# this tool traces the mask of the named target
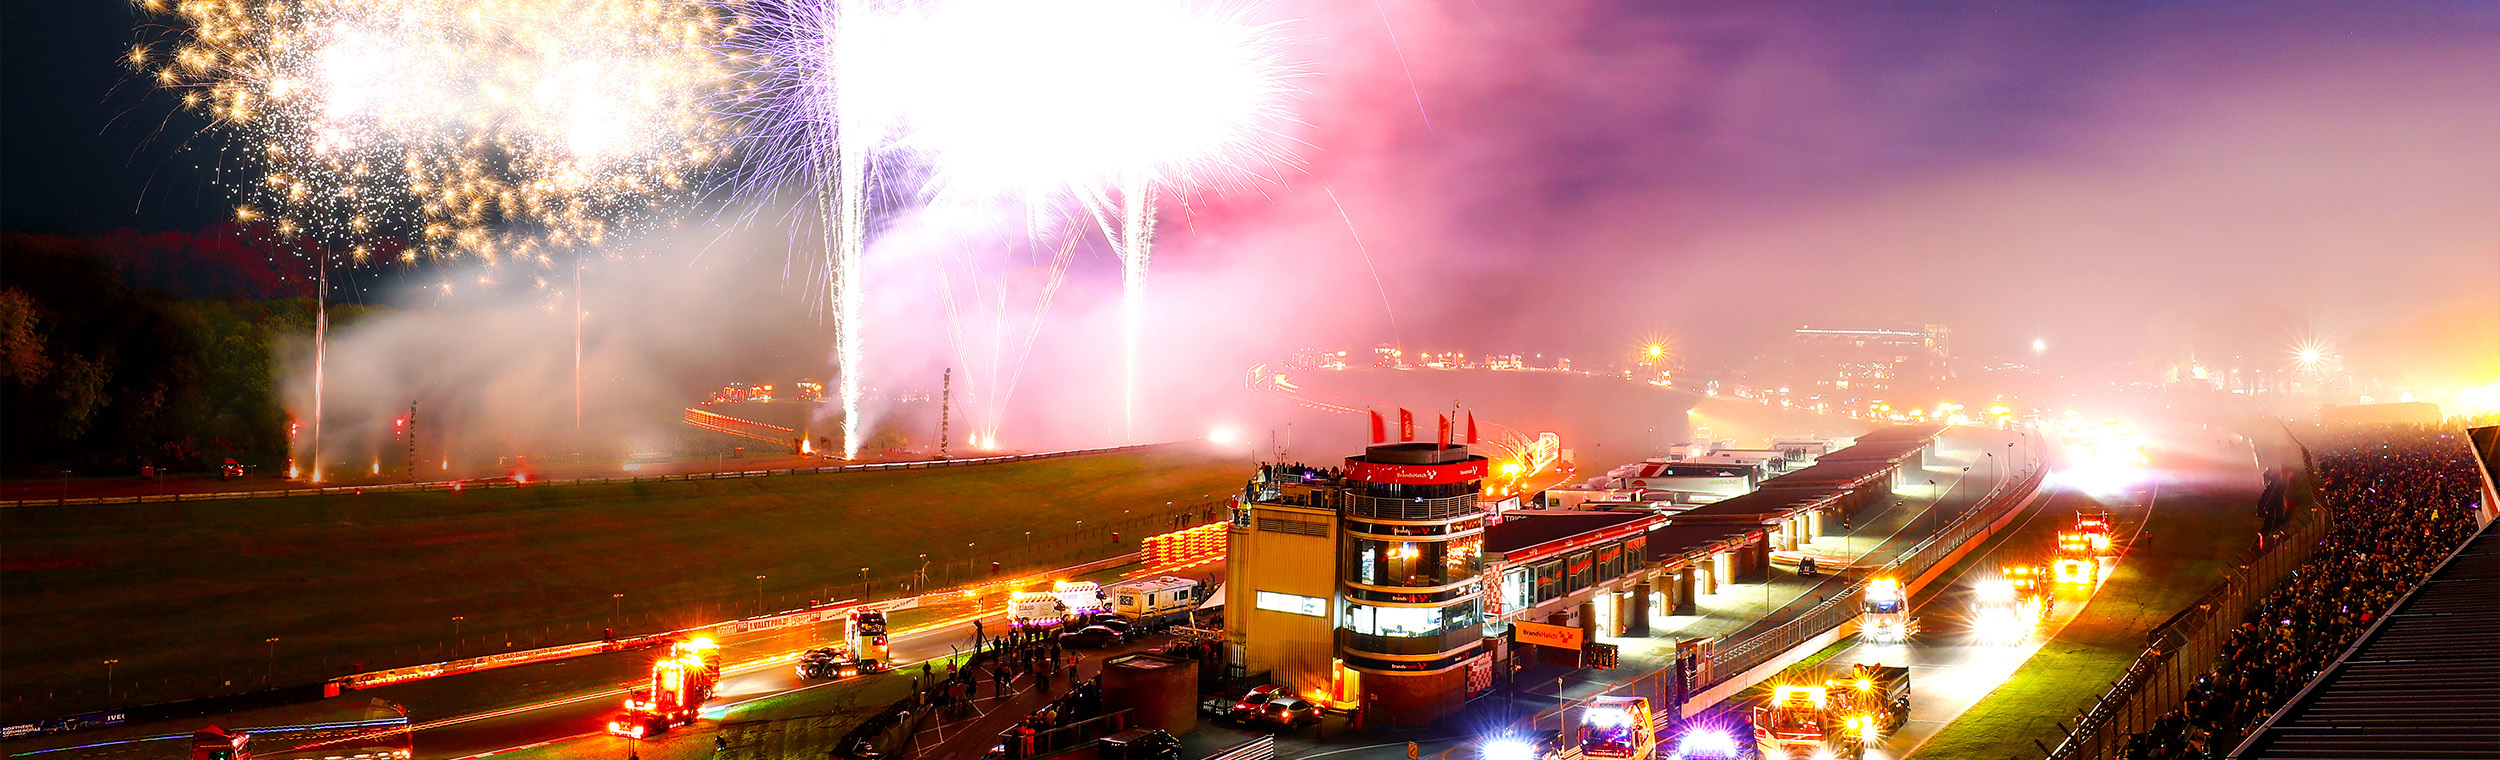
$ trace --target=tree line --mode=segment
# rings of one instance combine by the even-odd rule
[[[123,277],[134,259],[126,238],[82,238],[12,233],[0,238],[6,261],[0,272],[0,408],[0,465],[13,475],[48,474],[65,467],[86,474],[134,474],[145,465],[173,472],[212,469],[228,458],[263,468],[284,467],[289,418],[276,393],[280,352],[309,352],[315,308],[311,297],[271,298],[269,286],[222,288],[220,296],[180,297],[159,287],[138,287]],[[332,306],[333,328],[363,312],[362,306]]]

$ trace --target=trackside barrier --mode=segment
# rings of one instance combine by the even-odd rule
[[[1865,581],[1860,581],[1790,621],[1710,653],[1703,665],[1705,671],[1695,678],[1694,697],[1684,705],[1688,716],[1719,701],[1707,697],[1716,692],[1737,690],[1750,685],[1741,678],[1785,652],[1857,618],[1860,612]],[[2018,483],[1993,487],[1973,509],[1964,512],[1945,528],[1868,576],[1927,578],[1970,540],[1994,533],[2005,518],[2017,513],[2031,498],[2006,498],[2014,494],[2034,495],[2046,477],[2047,468],[2035,467]]]
[[[828,603],[810,608],[638,636],[613,642],[592,642],[511,652],[501,654],[363,673],[332,679],[346,688],[358,690],[409,681],[663,645],[683,637],[696,635],[727,636],[833,621],[845,618],[853,610],[890,611],[915,608],[926,602],[943,601],[998,589],[1020,587],[1059,575],[1081,575],[1138,561],[1138,553],[1130,553],[1047,572],[885,601],[863,603],[855,600]]]
[[[1844,627],[1859,617],[1865,583],[1859,582],[1781,625],[1745,638],[1704,657],[1686,689],[1673,666],[1621,679],[1602,688],[1600,694],[1636,694],[1660,702],[1682,705],[1681,717],[1691,718],[1793,661],[1785,655],[1808,643],[1835,641],[1850,631]],[[2036,497],[2049,472],[2045,465],[2033,465],[2018,482],[1996,484],[1972,506],[1945,528],[1868,575],[1891,574],[1915,577],[1929,574],[1965,543],[1996,531],[2008,516],[2022,512]],[[1557,708],[1547,708],[1532,714],[1530,720],[1541,719]]]
[[[2119,757],[2129,735],[2142,733],[2185,699],[2186,693],[2219,657],[2232,629],[2237,627],[2256,603],[2308,560],[2330,525],[2324,508],[2311,508],[2289,526],[2266,537],[2267,550],[2244,556],[2219,584],[2148,635],[2146,648],[2092,707],[2074,719],[2075,727],[2046,757],[2050,760]]]
[[[293,498],[330,494],[344,494],[453,491],[567,485],[600,485],[831,474],[927,469],[1012,463],[1078,456],[1127,452],[1182,445],[1189,442],[1158,443],[957,459],[855,464],[807,468],[788,468],[615,478],[588,478],[517,481],[505,478],[250,491],[113,497],[30,499],[0,502],[0,508],[6,508]]]
[[[694,635],[730,635],[832,621],[856,609],[888,611],[913,608],[923,604],[1035,583],[1055,576],[1082,575],[1137,562],[1142,555],[1134,552],[1045,572],[880,602],[841,601],[794,611],[606,641],[555,646],[367,672],[333,678],[318,684],[275,688],[247,693],[162,703],[0,726],[0,739],[73,732],[180,717],[187,717],[305,702],[338,696],[346,691],[367,689],[412,681],[659,646],[682,637]]]

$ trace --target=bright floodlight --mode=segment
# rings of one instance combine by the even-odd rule
[[[1228,427],[1219,426],[1211,430],[1206,437],[1209,442],[1221,445],[1234,443],[1237,438],[1235,431]]]
[[[1710,758],[1735,757],[1737,749],[1734,738],[1729,732],[1716,728],[1698,728],[1689,732],[1684,736],[1680,745],[1680,752],[1683,756],[1691,758]]]
[[[1482,760],[1531,760],[1534,756],[1534,749],[1528,742],[1515,738],[1506,737],[1485,742],[1480,753]]]
[[[2031,343],[2031,349],[2035,354],[2044,353],[2046,348],[2046,344],[2044,339],[2035,338]]]

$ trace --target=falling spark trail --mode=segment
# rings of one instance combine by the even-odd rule
[[[1418,86],[1411,69],[1403,52],[1387,13],[1384,5],[1375,0],[1375,7],[1382,19],[1389,39],[1405,73],[1412,94],[1418,106],[1419,113],[1428,132],[1434,132]]]
[[[1121,251],[1123,282],[1122,296],[1124,389],[1123,394],[1123,442],[1135,442],[1138,351],[1142,326],[1146,281],[1153,234],[1152,185],[1142,181],[1132,181],[1123,194],[1124,209]]]
[[[1367,247],[1362,243],[1359,234],[1342,204],[1333,193],[1333,187],[1323,185],[1323,189],[1337,209],[1370,272],[1383,302],[1384,310],[1392,324],[1394,346],[1402,348],[1402,332],[1395,317],[1385,286],[1368,254]]]

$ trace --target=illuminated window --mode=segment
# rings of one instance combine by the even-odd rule
[[[1255,605],[1258,609],[1318,617],[1327,617],[1327,599],[1265,591],[1257,591]]]

